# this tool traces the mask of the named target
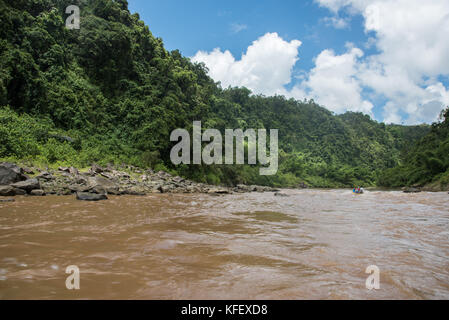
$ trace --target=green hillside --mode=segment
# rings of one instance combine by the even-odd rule
[[[395,168],[386,170],[380,175],[378,183],[383,186],[390,187],[412,186],[421,187],[426,187],[430,190],[447,190],[449,186],[449,107],[442,113],[441,122],[433,124],[429,133],[410,148],[409,152],[405,155],[403,163]]]
[[[280,96],[268,97],[253,95],[247,88],[231,88],[223,89],[210,78],[204,65],[193,63],[177,51],[167,52],[162,40],[153,35],[137,14],[129,14],[126,0],[0,0],[0,107],[0,159],[32,162],[37,164],[87,166],[91,164],[124,163],[165,170],[200,181],[218,184],[233,184],[242,183],[293,187],[303,182],[316,187],[340,187],[357,185],[375,185],[380,173],[401,164],[411,145],[429,132],[429,125],[409,127],[379,123],[362,114],[350,113],[335,115],[312,101],[297,101]],[[170,133],[177,128],[191,129],[193,121],[202,121],[203,129],[248,128],[279,129],[280,169],[276,176],[260,176],[257,166],[242,165],[226,166],[172,166],[169,157],[171,148]],[[65,29],[65,7],[73,4],[79,5],[81,10],[81,30]],[[383,177],[383,185],[397,185],[387,182]]]

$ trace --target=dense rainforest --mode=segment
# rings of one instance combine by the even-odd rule
[[[449,107],[441,113],[441,121],[432,125],[431,130],[426,136],[418,141],[407,153],[400,165],[394,168],[388,169],[381,173],[378,179],[378,185],[388,187],[414,186],[419,187],[426,187],[430,190],[444,190],[448,189],[449,183]]]
[[[371,120],[369,116],[358,113],[334,114],[310,100],[298,101],[280,96],[268,97],[252,94],[247,88],[223,88],[209,77],[206,65],[193,63],[177,50],[169,52],[164,47],[162,39],[155,37],[137,14],[130,14],[126,0],[0,0],[0,160],[30,162],[36,165],[55,166],[64,164],[82,167],[95,163],[129,164],[163,170],[202,182],[230,185],[239,183],[294,187],[303,182],[313,187],[344,187],[357,185],[372,186],[378,183],[385,186],[399,186],[407,184],[431,182],[431,175],[440,175],[447,170],[448,139],[447,120],[441,124],[414,126],[387,125]],[[203,130],[214,127],[222,132],[227,128],[279,129],[279,172],[273,176],[260,176],[256,165],[173,165],[170,161],[170,151],[174,144],[169,135],[176,127],[191,130],[193,121],[202,121]],[[66,7],[70,5],[79,5],[81,12],[81,26],[78,31],[65,28]]]

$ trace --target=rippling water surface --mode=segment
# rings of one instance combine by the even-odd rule
[[[449,195],[445,193],[406,194],[399,192],[371,192],[358,196],[344,190],[288,190],[289,197],[275,197],[273,193],[257,193],[216,197],[205,195],[152,195],[144,197],[112,197],[109,201],[90,203],[77,201],[72,197],[18,197],[14,203],[0,203],[0,299],[441,299],[449,299]],[[78,266],[81,273],[81,290],[67,291],[65,268],[70,265]],[[367,291],[365,268],[376,264],[380,270],[380,290]]]

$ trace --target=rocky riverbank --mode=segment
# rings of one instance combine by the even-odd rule
[[[178,176],[173,176],[163,171],[156,172],[131,166],[113,167],[102,167],[95,165],[85,171],[72,167],[59,167],[57,170],[21,167],[12,163],[0,163],[0,196],[30,195],[34,196],[57,195],[68,195],[75,194],[77,199],[90,201],[103,200],[107,199],[107,195],[144,195],[154,193],[202,193],[214,195],[253,192],[274,192],[279,191],[269,187],[240,185],[233,187],[220,187],[194,182]]]
[[[410,187],[405,187],[401,190],[405,193],[410,193],[431,192],[444,192],[449,191],[449,184],[441,184],[439,181],[432,183],[424,185],[414,185]]]

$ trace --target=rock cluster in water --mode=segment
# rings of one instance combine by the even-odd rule
[[[404,188],[403,191],[405,193],[419,193],[423,191],[419,188],[413,187],[406,187],[408,188]]]
[[[253,192],[270,192],[279,191],[269,187],[240,185],[234,187],[218,187],[191,181],[178,176],[173,176],[163,171],[156,172],[131,166],[123,166],[121,172],[112,167],[104,168],[94,164],[88,171],[82,172],[73,167],[60,167],[56,170],[46,170],[23,168],[11,163],[0,163],[0,196],[31,195],[35,196],[54,195],[67,195],[76,194],[77,200],[94,201],[107,199],[107,195],[144,195],[152,193],[204,193],[214,195]]]

